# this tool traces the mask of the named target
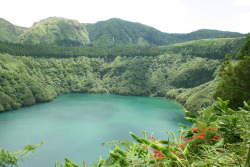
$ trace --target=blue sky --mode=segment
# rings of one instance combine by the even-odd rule
[[[98,21],[105,20],[112,18],[119,18],[130,21],[137,22],[151,26],[161,31],[171,33],[186,33],[205,28],[246,33],[250,32],[250,0],[125,0],[46,0],[7,0],[1,2],[0,17],[5,19],[16,25],[27,27],[32,26],[34,22],[54,16],[77,20],[82,23],[94,23]]]

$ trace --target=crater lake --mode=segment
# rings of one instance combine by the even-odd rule
[[[28,144],[36,145],[42,141],[47,142],[37,149],[34,155],[29,157],[23,162],[18,165],[21,167],[53,167],[57,159],[60,165],[64,160],[65,156],[81,166],[83,159],[87,166],[90,166],[90,163],[98,163],[99,155],[105,160],[108,156],[108,151],[111,147],[102,146],[102,143],[119,140],[123,140],[128,138],[134,141],[128,132],[132,132],[141,137],[144,130],[148,132],[149,137],[153,131],[153,137],[160,139],[169,139],[165,130],[171,130],[176,133],[180,128],[179,123],[187,125],[192,125],[184,119],[185,115],[182,106],[174,102],[158,97],[121,96],[120,95],[72,93],[59,96],[51,102],[45,103],[41,103],[16,110],[0,113],[0,148],[11,151],[15,151],[21,149]]]

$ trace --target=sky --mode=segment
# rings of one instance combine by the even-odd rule
[[[163,32],[172,33],[187,33],[201,29],[212,29],[245,33],[250,33],[250,0],[1,0],[0,17],[16,25],[24,27],[31,27],[33,23],[53,16],[77,20],[81,23],[93,23],[100,21],[107,20],[111,18],[118,18],[129,21],[141,23],[155,28]]]

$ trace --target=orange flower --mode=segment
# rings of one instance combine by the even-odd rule
[[[198,138],[203,139],[204,139],[204,136],[198,135]]]

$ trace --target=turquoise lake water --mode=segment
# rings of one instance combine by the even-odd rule
[[[24,162],[19,164],[20,167],[53,167],[56,161],[63,162],[65,156],[81,166],[83,159],[88,167],[90,163],[97,163],[100,155],[106,160],[109,148],[101,145],[104,142],[123,140],[127,138],[131,139],[129,132],[132,132],[141,137],[142,131],[146,130],[150,136],[152,131],[155,138],[167,140],[168,136],[165,130],[171,130],[176,133],[180,128],[179,123],[190,125],[184,118],[185,114],[182,107],[178,104],[162,98],[148,97],[141,97],[125,96],[102,94],[78,94],[75,93],[58,96],[54,101],[47,103],[42,103],[12,111],[6,112],[0,114],[0,147],[12,151],[21,149],[27,144],[39,144],[41,140],[47,143],[38,148],[33,156],[28,158]]]

